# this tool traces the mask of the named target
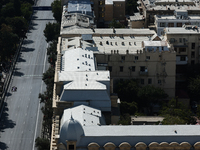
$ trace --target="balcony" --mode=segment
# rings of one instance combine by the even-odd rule
[[[148,76],[148,70],[144,70],[146,71],[140,71],[139,74],[141,76]]]

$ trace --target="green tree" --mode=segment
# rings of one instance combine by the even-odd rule
[[[47,86],[47,91],[51,92],[53,90],[54,80],[54,75],[55,71],[53,67],[49,67],[49,69],[44,73],[43,74],[43,78],[42,78],[45,83]]]
[[[21,8],[21,13],[22,15],[27,21],[30,20],[30,17],[32,13],[32,7],[31,3],[29,3],[25,2],[27,3],[22,3]]]
[[[13,33],[12,29],[11,27],[4,24],[1,25],[0,36],[0,40],[1,56],[1,60],[6,60],[7,57],[8,59],[13,52],[16,47],[17,42],[18,44],[19,39],[17,35]]]
[[[38,137],[37,137],[35,141],[35,144],[38,150],[49,150],[50,148],[50,141],[47,139],[42,138]]]
[[[137,97],[138,95],[138,100],[137,102],[139,106],[139,108],[140,108],[144,107],[148,109],[148,110],[151,115],[152,111],[153,105],[158,104],[159,104],[160,101],[164,99],[168,97],[168,96],[162,88],[161,90],[161,88],[148,85],[143,87],[142,87],[138,90]]]
[[[119,97],[121,101],[128,102],[130,103],[134,101],[137,101],[138,98],[137,95],[139,88],[138,81],[134,79],[128,79],[130,80],[119,81],[117,84],[116,93],[117,91],[118,97]]]
[[[6,6],[1,9],[1,14],[4,18],[9,17],[14,17],[15,15],[15,11],[14,4],[11,2],[10,2],[6,4]]]
[[[138,110],[137,103],[133,101],[133,102],[130,103],[122,101],[121,100],[120,107],[121,114],[126,114],[127,113],[132,115],[136,113]]]
[[[21,14],[21,9],[20,11],[21,5],[20,0],[14,0],[14,4],[15,12],[15,16],[20,16]]]
[[[134,11],[135,12],[138,12],[137,8],[138,4],[137,5],[137,0],[126,0],[126,14],[128,15],[132,15]]]
[[[61,23],[62,12],[61,1],[59,0],[55,0],[54,3],[53,1],[51,5],[52,9],[53,15],[57,22]]]
[[[47,48],[48,62],[54,67],[55,66],[55,62],[57,58],[57,41],[53,41],[53,42],[49,44],[51,45]]]
[[[18,37],[24,37],[26,33],[27,29],[27,25],[28,27],[26,19],[24,19],[24,18],[20,16],[21,17],[6,18],[6,20],[7,24],[11,26],[13,30],[14,33],[18,35]]]
[[[194,123],[194,118],[192,117],[193,115],[191,111],[185,106],[181,103],[176,101],[178,100],[175,99],[173,99],[169,101],[168,104],[163,106],[160,113],[161,116],[165,117],[165,118],[162,123],[163,124],[167,125],[172,124],[184,124],[189,123],[187,124]]]
[[[200,101],[200,76],[195,77],[197,78],[190,78],[189,83],[188,90],[189,88],[190,97],[193,99],[191,100]]]
[[[131,123],[131,118],[130,114],[126,113],[127,114],[124,114],[120,116],[120,120],[119,120],[118,124],[123,125],[130,125]]]
[[[44,31],[44,36],[46,37],[46,41],[48,42],[56,40],[55,41],[59,40],[58,39],[58,38],[60,31],[60,24],[58,23],[50,23],[49,21],[48,25],[47,23]]]
[[[115,20],[114,18],[109,25],[110,28],[124,28],[124,25],[123,25]]]

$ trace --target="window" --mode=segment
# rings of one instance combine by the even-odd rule
[[[135,60],[138,60],[138,56],[135,56]]]
[[[186,41],[186,39],[184,37],[183,40],[184,44]]]
[[[74,145],[69,145],[69,150],[74,150]]]
[[[99,5],[103,5],[103,1],[99,1]]]
[[[170,38],[170,43],[174,43],[175,42],[175,38]]]
[[[123,72],[123,66],[120,66],[120,72]]]
[[[179,42],[182,43],[182,38],[179,38]]]
[[[186,57],[185,56],[181,56],[180,59],[180,61],[186,61]]]
[[[168,23],[168,27],[174,27],[174,23]]]
[[[191,45],[192,49],[195,49],[195,43],[191,43],[193,44]]]
[[[161,84],[161,80],[158,80],[158,84]]]
[[[112,71],[112,66],[108,66],[108,69],[111,73]]]
[[[150,60],[150,56],[146,56],[146,60]]]
[[[182,27],[182,23],[177,23],[177,27]]]
[[[140,79],[140,82],[143,86],[144,84],[144,79]]]
[[[179,48],[179,52],[186,52],[186,48]]]
[[[177,48],[175,48],[174,49],[177,53]]]
[[[191,58],[194,58],[195,56],[195,52],[193,50],[191,53]]]
[[[143,72],[145,71],[145,66],[140,66],[140,71]]]
[[[160,25],[160,27],[165,27],[165,22],[161,22]]]
[[[125,56],[121,56],[121,60],[125,60]]]
[[[148,80],[148,84],[152,84],[152,79],[150,77]]]
[[[164,47],[162,47],[162,51],[164,51]]]
[[[194,65],[195,63],[195,61],[193,59],[191,62],[191,65]]]
[[[135,72],[135,66],[132,66],[131,69],[132,72]]]
[[[108,55],[108,61],[110,61],[110,55]],[[112,51],[111,52],[112,54]]]

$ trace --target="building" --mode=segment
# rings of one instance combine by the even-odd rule
[[[140,13],[134,13],[134,16],[129,16],[128,24],[129,28],[144,28],[145,19],[143,15],[140,15]]]
[[[138,1],[139,5],[138,9],[141,15],[144,15],[145,19],[145,27],[147,27],[153,25],[154,25],[155,20],[154,19],[154,15],[169,15],[173,16],[175,10],[186,10],[188,11],[188,15],[198,15],[200,14],[200,10],[199,8],[200,4],[199,1],[191,0],[140,0]]]
[[[163,29],[167,27],[169,28],[172,27],[182,27],[184,25],[194,25],[198,27],[200,27],[200,16],[198,15],[188,15],[188,11],[186,10],[175,10],[174,13],[174,15],[155,15],[155,21],[156,31],[159,36],[164,34],[164,33]]]
[[[112,149],[113,150],[117,149],[124,150],[134,150],[132,149],[141,150],[169,150],[174,149],[189,150],[193,149],[198,150],[200,149],[200,144],[199,140],[200,136],[200,126],[196,125],[125,125],[106,125],[100,110],[89,107],[87,106],[81,105],[76,107],[65,109],[62,116],[60,120],[58,118],[54,120],[55,127],[53,128],[58,132],[54,133],[54,138],[51,144],[51,150],[56,150],[54,149],[63,150],[104,150],[102,149],[108,150]]]

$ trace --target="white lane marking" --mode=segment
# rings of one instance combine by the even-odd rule
[[[37,127],[38,125],[39,113],[40,107],[40,103],[39,101],[38,108],[37,115],[35,129],[34,137],[33,142],[32,150],[34,150],[35,144],[35,142],[34,142],[36,138]],[[45,70],[45,65],[47,53],[47,48],[46,48],[45,59],[44,58],[43,70],[43,74]],[[41,90],[40,89],[41,94],[42,92],[43,83],[44,83],[42,79]],[[47,47],[48,47],[48,42],[47,45],[46,47]]]

